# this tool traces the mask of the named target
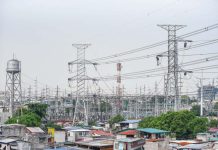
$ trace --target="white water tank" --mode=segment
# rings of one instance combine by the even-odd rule
[[[11,59],[13,60],[9,60],[7,63],[7,67],[6,71],[10,73],[16,73],[20,72],[21,67],[20,66],[20,61],[19,61],[15,59]]]

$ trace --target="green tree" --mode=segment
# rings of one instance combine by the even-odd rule
[[[218,120],[215,119],[211,119],[209,122],[209,127],[218,127]]]
[[[55,130],[59,130],[63,128],[62,127],[58,125],[53,122],[50,121],[48,122],[47,123],[45,126],[47,130],[48,127],[55,128]]]
[[[192,106],[192,107],[190,111],[194,113],[196,116],[200,116],[200,105],[196,105]]]
[[[33,113],[27,113],[29,114],[25,114],[20,116],[16,116],[11,118],[4,123],[8,124],[12,124],[17,123],[25,125],[29,127],[33,127],[40,126],[41,122],[41,118],[37,115]]]
[[[17,109],[17,110],[14,115],[15,116],[19,116],[30,113],[32,111],[30,111],[26,108],[21,108]]]
[[[139,122],[139,127],[150,128],[152,126],[156,125],[156,122],[155,124],[156,118],[154,117],[146,117],[142,119],[143,120]],[[153,124],[155,125],[152,125]]]
[[[199,133],[207,131],[208,127],[208,120],[209,119],[205,118],[196,117],[189,122],[189,126],[190,134],[192,138],[196,136],[197,133]]]
[[[38,126],[40,126],[42,118],[44,118],[46,116],[46,112],[47,106],[46,104],[34,103],[35,104],[30,104],[26,105],[29,107],[25,108],[21,108],[16,111],[12,118],[9,119],[4,123],[9,124],[16,123],[23,124],[27,126],[33,127]]]
[[[192,107],[190,111],[194,113],[196,116],[200,116],[200,105],[196,105],[192,106]],[[206,110],[207,109],[203,108],[203,113],[206,114]]]
[[[170,131],[173,133],[175,133],[177,138],[189,138],[194,136],[199,132],[205,132],[208,126],[208,122],[207,118],[200,118],[194,115],[194,113],[190,111],[184,110],[185,111],[173,112],[168,112],[157,117],[147,117],[142,120],[139,124],[139,127],[144,128],[156,128],[165,130]],[[198,121],[199,123],[199,124],[197,123]]]
[[[28,110],[36,114],[41,118],[44,118],[46,116],[46,112],[48,105],[47,104],[35,103],[31,103],[33,104],[28,104]]]
[[[109,124],[112,125],[121,121],[124,121],[125,120],[124,117],[119,114],[113,117],[109,120]]]

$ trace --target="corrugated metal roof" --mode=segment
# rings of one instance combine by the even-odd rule
[[[0,140],[0,143],[8,144],[9,143],[16,142],[18,140],[12,139],[6,138],[8,139],[4,139]]]
[[[122,123],[126,123],[129,124],[138,123],[142,120],[126,120],[124,121],[119,122]]]
[[[111,133],[100,130],[91,130],[91,134],[94,135],[107,136],[113,136],[113,134],[111,134]]]
[[[82,127],[74,126],[69,126],[62,128],[65,130],[69,130],[67,131],[71,130],[82,129]]]
[[[141,140],[140,138],[122,138],[124,139],[119,139],[116,141],[123,142],[130,143]]]
[[[213,133],[218,132],[218,128],[210,128],[208,131]]]
[[[69,130],[69,132],[89,132],[91,130],[85,129],[81,129],[83,128],[79,129]]]
[[[28,130],[32,133],[44,133],[44,132],[41,128],[37,127],[26,127],[27,129]]]
[[[158,134],[165,133],[169,133],[169,131],[161,130],[153,128],[138,128],[140,129],[136,129],[139,131],[153,134]]]
[[[200,150],[200,149],[208,147],[208,144],[206,143],[202,143],[204,144],[187,144],[189,145],[179,147],[178,149],[199,149]]]
[[[123,135],[136,135],[137,133],[137,131],[135,130],[126,130],[128,131],[123,131],[118,133],[118,134]]]

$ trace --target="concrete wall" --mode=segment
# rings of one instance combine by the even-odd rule
[[[208,141],[208,140],[210,136],[210,135],[206,133],[204,134],[197,134],[196,139],[201,140],[205,142]]]
[[[23,139],[25,135],[25,126],[23,125],[2,125],[1,128],[2,132],[2,136],[7,137],[16,136],[20,138],[21,139]]]
[[[11,113],[7,112],[2,112],[1,110],[0,115],[0,124],[4,124],[9,118],[11,115]]]
[[[169,148],[168,144],[169,146],[168,142],[169,143],[166,139],[166,141],[151,142],[146,141],[145,146],[144,144],[144,149],[147,150],[168,150]]]
[[[31,150],[32,148],[30,143],[19,141],[17,141],[18,146],[17,146],[19,150]]]
[[[55,131],[54,136],[54,141],[57,143],[61,143],[65,142],[65,131]]]
[[[134,124],[129,124],[129,128],[137,128],[138,127],[138,123],[132,123]]]
[[[119,139],[126,138],[126,135],[119,135],[119,133],[116,137],[116,139]]]

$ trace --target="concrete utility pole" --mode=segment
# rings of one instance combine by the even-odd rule
[[[155,82],[155,107],[154,107],[155,109],[154,113],[155,111],[155,116],[158,116],[159,114],[159,109],[158,104],[159,106],[158,100],[158,96],[157,98],[158,94],[157,96],[158,92],[158,89],[157,82]]]
[[[77,59],[74,61],[68,63],[70,73],[72,73],[72,66],[75,65],[76,65],[76,75],[70,78],[68,78],[68,80],[70,87],[73,87],[73,81],[76,81],[76,100],[73,119],[73,124],[75,124],[76,119],[79,120],[83,120],[86,126],[87,124],[88,126],[88,98],[86,101],[85,96],[85,81],[88,80],[92,80],[94,81],[95,79],[90,78],[86,76],[86,64],[98,65],[96,64],[86,60],[85,57],[85,49],[86,49],[92,44],[72,44],[77,50]]]
[[[201,94],[200,107],[200,116],[203,116],[203,70],[202,73],[202,77],[200,78],[201,90]]]
[[[168,107],[168,101],[170,104],[170,109],[173,109],[174,106],[174,111],[176,111],[180,108],[179,95],[178,76],[179,69],[178,60],[178,47],[177,49],[178,43],[176,33],[176,31],[185,27],[185,25],[157,25],[160,27],[168,31],[168,51],[167,55],[168,59],[168,68],[166,86],[165,95],[167,104],[166,107]]]
[[[201,87],[201,94],[200,107],[200,116],[203,116],[203,79],[200,79]]]

